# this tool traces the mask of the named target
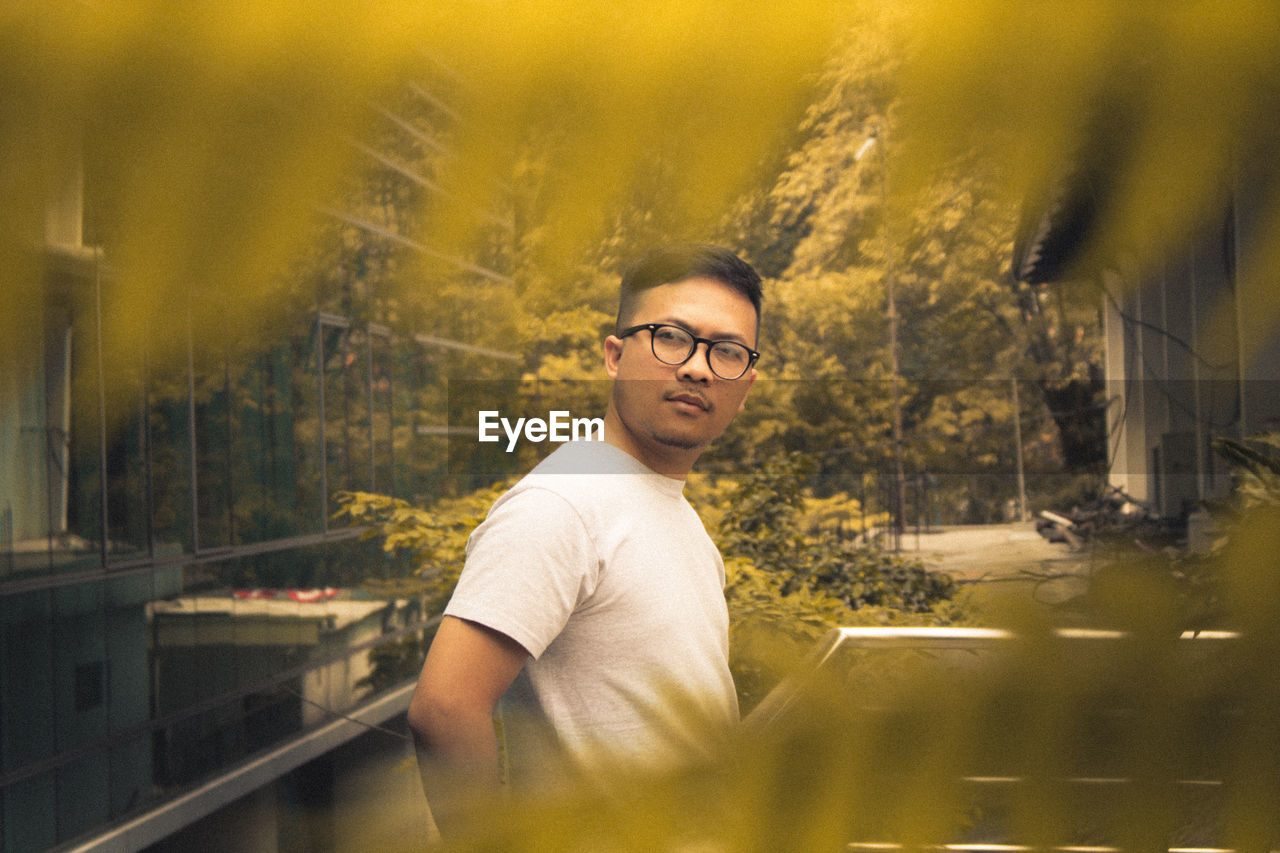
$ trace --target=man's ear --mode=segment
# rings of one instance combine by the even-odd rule
[[[610,335],[604,339],[604,358],[606,373],[612,379],[616,379],[618,372],[618,366],[620,359],[623,345],[623,341],[616,336]]]

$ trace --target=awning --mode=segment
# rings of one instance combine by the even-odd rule
[[[1033,284],[1042,284],[1080,275],[1082,270],[1076,268],[1084,256],[1099,219],[1101,180],[1097,170],[1076,165],[1065,171],[1040,198],[1027,201],[1015,240],[1012,261],[1012,275],[1017,280]]]

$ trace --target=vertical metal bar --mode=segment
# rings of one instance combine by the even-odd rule
[[[866,482],[865,476],[861,476],[860,481],[860,537],[865,544],[866,538],[867,495]]]
[[[902,383],[899,353],[899,318],[895,293],[895,282],[896,276],[894,250],[890,232],[890,217],[888,187],[888,169],[886,150],[882,139],[879,155],[882,169],[881,189],[884,224],[886,295],[892,392],[892,439],[893,443],[895,515],[894,528],[895,537],[894,550],[899,551],[906,522],[905,473],[903,459],[903,438]]]
[[[396,475],[394,441],[395,411],[395,392],[396,388],[394,379],[396,362],[395,341],[388,339],[387,388],[388,440],[388,460],[389,468],[388,472],[389,482],[387,486],[388,494],[398,496],[396,490]]]
[[[1211,492],[1209,476],[1210,466],[1207,452],[1207,437],[1205,433],[1204,398],[1200,360],[1194,357],[1190,360],[1194,437],[1195,447],[1196,497],[1199,502],[1209,498]],[[1200,297],[1199,274],[1197,250],[1189,248],[1187,252],[1190,296],[1188,301],[1189,324],[1192,331],[1191,342],[1194,347],[1199,348],[1201,323],[1199,305]]]
[[[889,180],[886,143],[887,133],[884,127],[876,127],[855,155],[854,160],[858,161],[875,145],[879,144],[880,190],[883,222],[881,228],[885,252],[884,271],[892,399],[892,419],[891,423],[893,466],[891,525],[894,539],[893,550],[899,550],[906,523],[905,470],[902,456],[903,444],[903,422],[899,346],[899,320],[895,292],[895,280],[896,276],[894,250],[891,232],[888,185]]]
[[[143,464],[146,550],[147,556],[152,559],[155,555],[153,460],[152,433],[150,419],[150,398],[149,394],[150,382],[149,361],[144,353],[142,400],[141,409],[144,464]]]
[[[107,472],[107,443],[104,348],[103,339],[101,258],[101,247],[94,248],[95,307],[98,410],[99,421],[98,425],[100,497],[100,534],[99,553],[101,565],[105,569],[108,557],[108,495]]]
[[[194,347],[193,342],[191,309],[188,303],[186,336],[187,350],[187,389],[188,395],[187,404],[188,426],[189,478],[190,523],[191,531],[192,553],[196,554],[200,552],[198,486],[198,444],[197,440],[194,371]]]
[[[58,672],[58,649],[59,645],[56,641],[56,630],[58,611],[56,586],[47,589],[50,618],[53,624],[48,645],[48,656],[49,674],[48,685],[50,708],[52,708],[53,722],[54,748],[59,750],[64,748],[59,736],[61,732],[61,718],[66,714],[60,714],[57,687],[59,679],[55,677]],[[55,839],[60,841],[57,815],[61,814],[60,801],[61,788],[58,782],[58,772],[57,768],[53,771],[53,820]]]
[[[376,437],[374,411],[374,381],[373,338],[374,332],[371,324],[366,324],[366,363],[367,373],[366,377],[369,444],[369,464],[368,487],[370,492],[376,491],[376,455],[375,451]]]
[[[1230,202],[1230,235],[1229,258],[1231,266],[1227,283],[1234,305],[1236,329],[1236,385],[1238,416],[1236,438],[1245,439],[1250,433],[1249,414],[1249,403],[1246,378],[1247,354],[1245,350],[1245,305],[1241,295],[1240,270],[1244,261],[1241,246],[1241,200],[1243,193],[1241,164],[1238,160],[1232,163],[1233,183]]]
[[[1011,378],[1013,416],[1015,441],[1016,471],[1018,495],[1019,521],[1028,521],[1028,504],[1027,500],[1023,454],[1023,444],[1021,428],[1021,414],[1017,376]]]
[[[316,342],[318,386],[317,414],[318,422],[319,454],[318,463],[320,479],[320,499],[321,531],[328,532],[327,501],[327,453],[325,380],[324,325],[318,313],[316,323]]]
[[[921,541],[922,525],[921,517],[923,504],[923,475],[918,472],[914,478],[915,506],[915,521],[916,551],[920,550]]]
[[[342,405],[342,427],[343,487],[350,488],[354,481],[353,473],[354,458],[352,443],[352,395],[350,387],[350,348],[351,344],[350,326],[344,327],[341,337],[342,369],[341,375]]]
[[[224,353],[225,439],[225,483],[224,494],[226,514],[226,535],[224,545],[232,545],[235,541],[235,514],[234,510],[233,451],[233,397],[230,373],[230,355]]]

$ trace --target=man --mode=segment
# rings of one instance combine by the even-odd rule
[[[604,340],[605,371],[614,382],[604,419],[604,441],[563,444],[499,500],[469,540],[466,564],[424,664],[409,713],[429,802],[447,834],[451,795],[476,786],[497,788],[501,767],[492,716],[501,698],[511,776],[517,781],[534,777],[546,756],[532,747],[536,722],[548,724],[557,747],[577,759],[607,757],[648,763],[668,760],[690,747],[663,707],[695,708],[708,720],[731,723],[739,711],[729,668],[723,561],[681,491],[694,462],[740,411],[754,379],[761,293],[760,278],[750,266],[727,250],[704,245],[661,249],[640,260],[623,278],[616,332]]]

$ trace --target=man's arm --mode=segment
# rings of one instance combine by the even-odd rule
[[[446,616],[438,629],[427,656],[407,716],[413,732],[423,783],[433,815],[446,838],[451,833],[463,796],[497,792],[500,776],[498,747],[493,724],[494,707],[530,656],[526,650],[506,635],[473,622]]]

